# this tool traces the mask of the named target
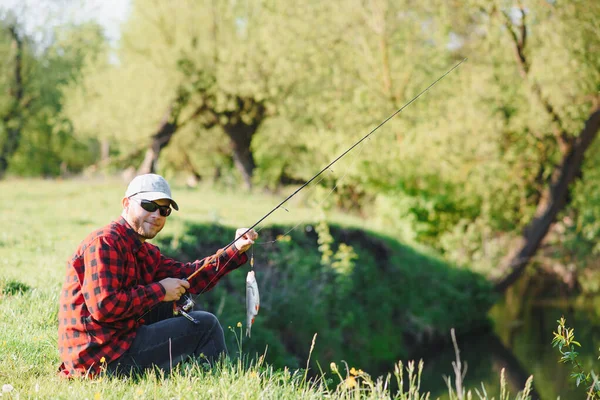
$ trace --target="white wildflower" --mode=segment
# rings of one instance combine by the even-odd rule
[[[11,392],[14,388],[12,385],[8,384],[4,384],[2,387],[2,391],[3,393],[7,393]]]

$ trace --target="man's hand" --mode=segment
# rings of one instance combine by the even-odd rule
[[[185,280],[173,278],[166,278],[158,282],[165,288],[166,292],[164,297],[163,302],[175,301],[179,300],[181,296],[185,293],[186,289],[190,286],[189,282]]]
[[[248,228],[241,228],[237,229],[235,238],[242,237],[234,242],[235,248],[241,253],[243,253],[249,249],[254,242],[258,238],[258,234],[253,229],[248,232]]]

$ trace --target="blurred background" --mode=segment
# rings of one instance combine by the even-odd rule
[[[517,383],[533,373],[541,398],[571,398],[568,368],[557,364],[558,354],[551,346],[552,334],[561,315],[567,316],[588,351],[587,366],[596,361],[600,321],[600,246],[597,239],[600,226],[600,141],[596,140],[600,123],[600,2],[593,0],[338,0],[334,1],[70,0],[1,0],[0,5],[0,178],[9,182],[41,178],[59,182],[71,179],[92,181],[109,176],[127,181],[138,173],[157,172],[189,189],[204,185],[244,193],[270,193],[281,198],[308,179],[462,59],[468,60],[379,130],[319,182],[325,207],[359,218],[368,227],[432,254],[453,268],[472,271],[485,277],[499,296],[491,308],[492,332],[463,336],[465,357],[473,357],[472,380],[496,380],[501,366],[511,367]],[[450,374],[451,347],[439,345],[423,348],[419,355],[429,364],[430,387],[443,384],[441,373]]]

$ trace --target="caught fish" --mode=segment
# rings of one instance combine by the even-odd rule
[[[250,338],[252,324],[254,323],[255,317],[258,313],[260,305],[259,293],[256,279],[255,274],[253,270],[248,272],[246,279],[246,298],[247,324],[246,335]]]

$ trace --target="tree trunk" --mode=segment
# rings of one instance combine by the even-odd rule
[[[206,111],[207,107],[203,104],[197,108],[188,118],[182,121],[179,120],[182,111],[188,104],[191,94],[181,87],[177,88],[177,96],[171,104],[159,126],[157,131],[152,136],[152,140],[144,159],[138,170],[138,174],[155,173],[157,169],[158,158],[162,149],[167,146],[177,130],[183,127]]]
[[[519,278],[532,258],[536,253],[558,214],[568,203],[569,187],[580,175],[585,152],[597,135],[600,125],[600,110],[596,104],[579,135],[575,137],[568,132],[563,121],[556,109],[544,95],[540,86],[530,75],[530,61],[526,55],[526,48],[528,35],[527,14],[523,5],[519,3],[520,25],[516,26],[508,13],[502,13],[505,28],[512,40],[513,48],[519,72],[523,79],[529,83],[529,89],[538,100],[552,121],[555,127],[554,134],[559,149],[562,154],[562,160],[553,173],[549,185],[542,194],[538,203],[534,219],[527,225],[518,243],[501,266],[502,277],[495,281],[495,289],[502,293]]]
[[[10,157],[15,153],[19,146],[21,137],[21,131],[24,123],[23,112],[23,108],[27,106],[22,103],[24,95],[24,87],[22,79],[23,45],[23,41],[16,30],[16,26],[12,25],[8,29],[12,38],[12,45],[16,50],[13,73],[14,81],[12,86],[9,92],[12,98],[12,104],[7,114],[2,117],[2,122],[6,135],[5,139],[0,150],[0,180],[4,177],[8,166]]]
[[[256,166],[251,149],[252,138],[265,118],[266,112],[264,104],[252,98],[244,98],[236,97],[237,107],[236,111],[223,113],[227,118],[227,122],[222,126],[225,133],[230,139],[230,145],[232,150],[234,163],[236,167],[242,176],[246,189],[251,189],[253,172]]]
[[[250,147],[253,134],[256,132],[256,127],[247,126],[240,123],[236,125],[228,125],[224,127],[224,131],[231,140],[230,144],[232,152],[234,163],[241,175],[246,189],[252,189],[252,177],[255,166],[256,166],[253,157]]]
[[[183,159],[184,167],[187,170],[191,173],[191,177],[188,180],[188,186],[192,187],[196,187],[198,183],[202,180],[202,177],[196,168],[193,164],[190,157],[188,153],[185,149],[180,148],[179,151]]]
[[[551,225],[555,221],[558,214],[566,205],[570,186],[580,174],[585,152],[589,147],[597,135],[600,128],[600,109],[596,109],[588,118],[583,129],[577,138],[572,139],[570,149],[563,157],[561,163],[554,172],[549,186],[544,192],[538,205],[534,219],[528,224],[518,244],[502,268],[506,275],[495,282],[495,289],[500,292],[504,292],[509,286],[515,282],[524,271],[530,260],[534,256]]]
[[[176,118],[173,118],[173,107],[170,107],[169,110],[163,119],[156,133],[153,134],[151,143],[149,147],[146,151],[145,157],[137,172],[139,174],[155,173],[157,169],[158,158],[162,149],[167,146],[173,136],[178,128]]]

